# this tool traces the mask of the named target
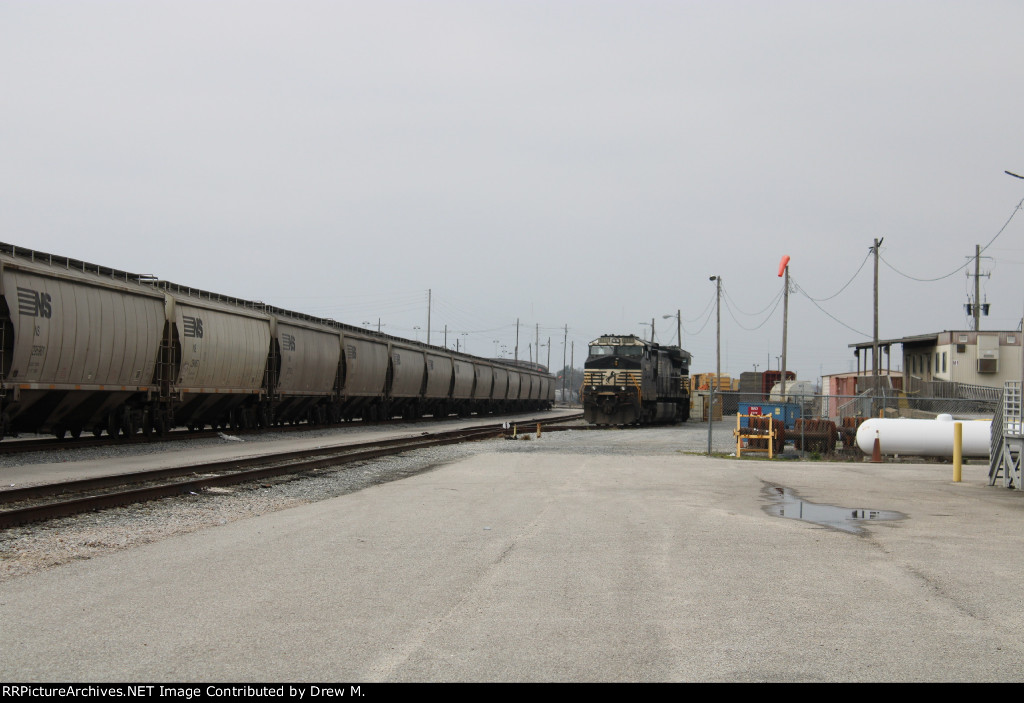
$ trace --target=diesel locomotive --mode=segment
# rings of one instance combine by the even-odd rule
[[[590,343],[584,370],[584,378],[581,395],[586,422],[599,425],[618,425],[686,422],[689,416],[690,406],[689,379],[690,354],[677,346],[664,346],[629,335],[605,335]]]
[[[355,419],[441,417],[453,414],[513,412],[550,408],[554,399],[554,379],[539,365],[477,357],[320,318],[79,261],[0,243],[0,436],[28,432],[78,436],[84,431],[126,436],[141,432],[162,432],[174,426],[238,429],[302,422],[320,424]]]

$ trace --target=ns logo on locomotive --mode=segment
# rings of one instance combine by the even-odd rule
[[[664,346],[629,335],[605,335],[590,343],[584,370],[584,378],[581,394],[585,419],[593,425],[618,425],[685,422],[689,417],[690,406],[689,377],[690,354],[677,346]]]
[[[328,320],[71,259],[0,243],[0,435],[22,432],[50,432],[60,437],[88,432],[128,436],[140,431],[160,433],[174,426],[244,428],[303,422],[318,424],[355,419],[442,417],[452,414],[514,412],[549,408],[553,404],[555,382],[544,367],[529,363],[477,357]]]

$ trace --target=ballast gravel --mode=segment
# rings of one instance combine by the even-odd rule
[[[689,425],[681,428],[546,432],[539,438],[530,433],[520,433],[515,440],[500,439],[414,450],[396,456],[244,484],[80,515],[0,531],[0,582],[80,559],[86,559],[191,532],[339,496],[437,468],[481,452],[546,452],[583,454],[662,455],[705,451],[707,439],[706,426]],[[50,452],[0,458],[0,466],[19,464],[92,459],[168,451],[160,443],[63,451],[59,460]],[[728,451],[731,439],[725,432],[716,431],[715,450]],[[651,440],[638,447],[635,441],[624,441],[632,432],[650,433]],[[224,443],[233,439],[197,439],[191,448]],[[268,441],[276,438],[273,432],[248,438],[244,441]],[[303,436],[314,438],[330,430],[304,432]]]

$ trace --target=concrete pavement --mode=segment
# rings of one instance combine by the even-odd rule
[[[6,680],[352,681],[1019,681],[1024,644],[1024,618],[1013,594],[1024,573],[1020,528],[1024,517],[1024,493],[987,486],[986,466],[970,463],[956,485],[949,466],[716,459],[670,452],[672,435],[634,430],[525,442],[346,496],[242,521],[0,583],[0,675]],[[850,508],[900,511],[906,520],[870,523],[862,536],[771,515],[765,510],[767,485],[792,488],[808,501]],[[650,455],[600,454],[601,441],[652,446]],[[573,451],[573,442],[586,442],[591,453]]]

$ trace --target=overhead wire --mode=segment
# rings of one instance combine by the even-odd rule
[[[949,273],[935,278],[918,278],[905,273],[897,269],[891,264],[879,253],[879,258],[892,270],[899,275],[914,281],[923,282],[933,282],[946,279],[966,268],[971,263],[970,258],[963,264]],[[1024,198],[1017,205],[1009,217],[1004,224],[986,245],[979,250],[979,254],[987,250],[1006,229],[1019,211],[1024,210]]]
[[[764,326],[772,317],[776,309],[783,299],[784,285],[775,296],[772,303],[769,303],[770,311],[766,317],[760,323],[753,327],[748,327],[739,322],[733,312],[730,302],[731,298],[727,295],[725,296],[726,302],[726,308],[735,323],[743,329],[747,331],[754,331]],[[766,307],[762,312],[769,309]]]
[[[837,292],[830,296],[822,298],[812,298],[806,291],[802,291],[804,295],[813,301],[822,302],[830,300],[836,297],[844,291],[858,276],[870,257],[872,252],[872,248],[869,248],[859,267],[853,275]]]
[[[821,306],[818,301],[807,294],[806,292],[791,276],[790,279],[791,283],[796,291],[800,293],[809,300],[822,312],[837,323],[855,333],[865,337],[871,337],[871,335],[862,332],[847,324],[830,313]]]

